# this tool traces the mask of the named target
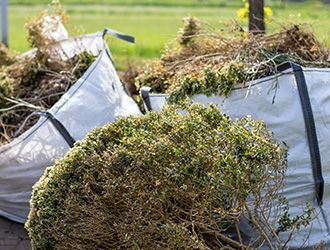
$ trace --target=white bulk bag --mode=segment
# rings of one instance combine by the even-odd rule
[[[214,96],[196,95],[192,97],[193,101],[202,103],[206,105],[212,103],[216,105],[226,114],[235,118],[250,115],[255,119],[262,119],[267,124],[267,128],[273,132],[276,140],[285,142],[289,149],[288,154],[288,166],[285,183],[281,194],[285,196],[289,203],[291,216],[302,214],[302,207],[308,203],[313,204],[316,210],[316,217],[308,228],[301,227],[296,237],[288,245],[293,248],[311,247],[323,240],[330,248],[330,229],[329,225],[330,209],[330,69],[308,68],[303,68],[295,64],[288,63],[279,67],[280,73],[251,82],[243,86],[237,86],[227,97],[221,96]],[[150,94],[150,88],[143,87],[140,92],[148,110],[160,111],[166,102],[166,94]],[[287,237],[287,234],[283,234],[283,239]]]
[[[29,202],[31,195],[32,187],[42,174],[45,168],[52,165],[58,159],[64,156],[72,145],[74,141],[80,140],[94,128],[102,126],[120,117],[131,115],[139,115],[140,111],[137,105],[132,98],[127,95],[125,89],[120,81],[112,63],[109,50],[106,45],[102,42],[104,48],[100,53],[96,60],[83,75],[61,98],[47,113],[44,117],[41,117],[37,123],[19,137],[8,144],[0,147],[0,215],[14,221],[22,223],[26,221],[29,210]]]
[[[60,40],[54,41],[48,49],[52,55],[52,56],[57,57],[62,60],[66,60],[71,58],[80,53],[86,51],[95,56],[98,56],[100,51],[103,49],[104,45],[103,38],[107,33],[97,32],[90,34],[86,34],[74,37],[68,38],[64,38]],[[35,48],[18,55],[21,57],[33,57],[37,51],[37,48]]]

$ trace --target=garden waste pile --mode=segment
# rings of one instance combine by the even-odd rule
[[[213,104],[231,118],[242,118],[249,114],[253,119],[264,121],[268,129],[274,133],[274,139],[285,144],[288,149],[288,161],[283,188],[279,191],[279,195],[285,197],[288,203],[288,214],[294,218],[299,218],[303,207],[308,206],[315,210],[310,222],[293,232],[286,232],[278,236],[280,240],[290,239],[287,246],[294,249],[313,248],[322,242],[326,248],[330,248],[330,197],[329,188],[330,178],[329,135],[330,100],[329,96],[330,72],[329,49],[321,43],[307,27],[302,25],[288,26],[279,32],[266,35],[250,35],[238,26],[231,26],[231,30],[227,33],[223,30],[215,30],[198,22],[195,18],[186,18],[184,27],[180,31],[175,43],[167,48],[160,59],[150,62],[140,69],[135,79],[146,109],[157,112],[162,110],[167,103],[181,104],[187,102],[200,103],[206,106]],[[278,217],[274,213],[273,218]]]
[[[137,105],[127,93],[115,70],[109,49],[104,36],[110,34],[127,41],[133,42],[134,38],[107,28],[102,32],[69,37],[64,25],[64,19],[58,2],[54,1],[50,10],[31,20],[27,25],[30,43],[33,49],[20,55],[12,55],[10,51],[2,48],[3,61],[0,70],[0,145],[0,216],[19,223],[25,223],[30,209],[29,202],[31,197],[32,187],[39,179],[47,167],[51,166],[65,155],[76,142],[82,139],[95,128],[103,126],[122,117],[141,114]]]
[[[236,85],[244,84],[268,75],[277,73],[277,67],[283,63],[290,61],[308,67],[317,67],[326,68],[330,66],[330,54],[328,49],[318,41],[312,32],[302,25],[295,25],[285,28],[279,32],[267,35],[251,35],[245,31],[236,23],[231,23],[230,30],[218,29],[202,23],[193,17],[186,17],[184,21],[184,26],[180,30],[176,41],[165,49],[160,59],[149,62],[143,67],[137,70],[135,81],[138,90],[143,86],[150,86],[154,93],[167,93],[169,102],[176,103],[194,94],[219,95],[228,95]]]
[[[35,111],[46,111],[56,103],[60,98],[83,74],[96,58],[88,52],[83,52],[72,57],[63,58],[61,48],[54,49],[59,38],[51,35],[56,33],[57,29],[61,28],[66,19],[61,6],[55,2],[48,11],[44,11],[37,17],[28,21],[26,27],[29,35],[28,39],[33,50],[28,53],[19,55],[7,49],[3,46],[0,47],[0,144],[6,144],[12,141],[13,137],[17,136],[15,132],[24,124],[24,128],[19,131],[21,132],[25,131],[34,125],[38,119],[36,116],[29,119],[24,123],[26,118]]]
[[[63,160],[56,163],[54,167],[48,168],[34,188],[29,217],[26,227],[32,240],[32,244],[35,249],[55,248],[72,249],[88,248],[95,249],[218,249],[222,247],[237,248],[258,247],[266,241],[273,247],[284,246],[284,242],[270,242],[270,238],[277,238],[282,231],[289,230],[308,222],[309,214],[305,214],[300,218],[290,219],[277,204],[279,198],[278,191],[282,186],[283,177],[286,167],[286,149],[273,141],[272,135],[261,121],[253,121],[249,116],[242,119],[231,119],[212,106],[206,107],[197,104],[187,107],[187,113],[183,115],[176,107],[169,106],[159,113],[150,112],[143,116],[123,118],[102,128],[96,129],[70,151]],[[253,238],[246,239],[239,229],[244,221],[249,221],[251,230],[257,230]],[[278,210],[278,224],[268,219],[270,210]]]
[[[324,186],[330,178],[328,135],[327,123],[321,122],[330,117],[330,105],[328,96],[324,89],[329,81],[329,50],[318,41],[312,33],[297,25],[267,36],[251,35],[235,25],[228,34],[200,23],[195,17],[184,18],[185,23],[175,43],[167,48],[162,57],[126,74],[127,78],[134,78],[138,91],[144,86],[150,86],[155,94],[147,96],[152,111],[143,115],[126,117],[93,131],[83,140],[77,143],[64,158],[48,169],[34,187],[29,217],[26,226],[35,249],[55,248],[72,249],[88,248],[99,249],[252,249],[258,248],[277,249],[329,246],[330,242],[327,214],[330,209],[330,198]],[[158,110],[151,107],[160,97],[162,102]],[[190,96],[196,103],[183,102]],[[284,69],[278,70],[284,64],[290,65]],[[317,67],[315,70],[302,67]],[[324,136],[317,138],[316,132]]]

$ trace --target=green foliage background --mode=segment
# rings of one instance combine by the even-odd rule
[[[124,68],[128,60],[142,59],[159,57],[161,51],[165,44],[172,40],[175,36],[179,27],[182,25],[181,21],[184,16],[193,15],[204,21],[216,26],[220,26],[219,21],[227,21],[236,17],[236,11],[243,5],[241,0],[120,0],[61,0],[71,17],[71,23],[79,27],[79,31],[92,32],[101,30],[105,27],[110,27],[136,36],[136,45],[132,45],[113,39],[109,40],[116,62],[120,69]],[[311,0],[301,3],[288,3],[282,4],[281,1],[268,1],[274,12],[274,21],[268,27],[269,30],[278,30],[281,24],[287,24],[290,22],[306,22],[312,25],[318,37],[330,46],[330,30],[327,28],[330,21],[330,7],[315,0]],[[19,51],[24,51],[28,49],[28,44],[26,40],[26,33],[23,28],[26,18],[34,15],[41,10],[45,8],[49,0],[10,0],[10,47]]]

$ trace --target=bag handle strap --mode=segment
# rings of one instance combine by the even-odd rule
[[[144,103],[144,105],[147,111],[151,111],[152,109],[150,100],[150,96],[149,95],[152,89],[149,87],[143,86],[140,90],[140,95]]]
[[[102,35],[103,39],[104,39],[106,35],[111,35],[127,42],[134,43],[135,43],[135,38],[133,36],[122,33],[112,29],[106,28],[105,28]]]
[[[61,122],[54,117],[51,113],[47,111],[45,112],[40,111],[36,111],[36,112],[31,113],[24,121],[18,130],[16,130],[13,136],[15,138],[18,136],[26,125],[27,121],[35,115],[42,116],[46,117],[52,124],[71,148],[74,146],[75,140]]]
[[[319,206],[322,206],[323,201],[324,189],[324,179],[322,173],[322,168],[321,157],[316,130],[315,122],[311,103],[304,73],[303,68],[299,65],[294,63],[290,63],[293,70],[297,86],[301,104],[305,125],[306,130],[311,161],[314,180],[315,184],[316,200]]]

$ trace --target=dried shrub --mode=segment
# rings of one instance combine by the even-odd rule
[[[46,30],[44,30],[43,21],[45,17],[55,18],[54,20],[59,24],[64,18],[63,10],[58,2],[54,1],[49,10],[44,12],[35,19],[30,20],[26,26],[29,32],[29,39],[36,52],[26,56],[17,56],[8,63],[0,68],[0,145],[11,141],[15,133],[21,126],[29,115],[34,111],[45,111],[54,105],[60,98],[83,74],[95,59],[95,57],[86,52],[84,52],[69,59],[65,60],[60,57],[55,53],[53,48],[54,40],[50,39]],[[36,116],[28,120],[25,124],[23,132],[35,124],[38,119]],[[56,18],[58,16],[62,17],[60,19]]]
[[[198,21],[195,17],[187,17],[183,18],[184,25],[182,29],[179,30],[179,34],[178,39],[179,44],[183,46],[187,46],[190,42],[191,43],[195,36],[199,33],[200,29],[200,25]]]
[[[141,67],[140,63],[137,61],[132,62],[128,61],[127,63],[127,67],[128,68],[123,71],[119,71],[117,72],[120,79],[123,83],[128,93],[136,102],[142,112],[146,112],[143,101],[137,88],[135,84],[135,79],[138,75],[140,71]]]
[[[139,64],[136,62],[131,63],[133,62],[128,61],[127,64],[127,69],[123,71],[119,71],[118,74],[122,82],[124,83],[129,95],[132,96],[137,95],[139,94],[135,85],[135,78],[137,77],[139,70]]]
[[[263,122],[251,120],[250,116],[242,119],[232,120],[212,106],[207,108],[195,104],[189,107],[184,115],[175,107],[169,106],[159,113],[150,112],[143,116],[123,118],[102,128],[97,129],[76,145],[67,155],[53,167],[49,168],[34,187],[31,202],[31,210],[26,225],[34,249],[196,249],[249,248],[258,247],[266,241],[272,247],[281,247],[275,222],[270,219],[269,214],[278,211],[278,191],[281,187],[286,166],[286,150],[274,142],[271,133],[267,131]],[[245,238],[240,229],[242,221],[250,222],[249,230],[258,232],[254,238]]]
[[[187,97],[196,94],[207,94],[228,95],[235,84],[244,84],[269,74],[276,73],[278,65],[288,61],[298,63],[304,66],[329,67],[329,50],[319,42],[313,34],[301,25],[295,25],[273,34],[265,35],[250,35],[235,23],[230,25],[230,30],[218,30],[205,24],[199,23],[197,19],[188,18],[178,36],[177,42],[167,47],[160,59],[147,64],[141,70],[136,79],[136,85],[139,89],[143,85],[152,87],[155,92],[169,93],[169,101],[175,103]]]

